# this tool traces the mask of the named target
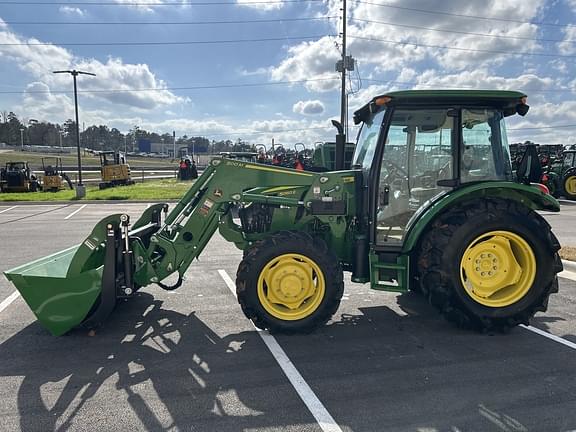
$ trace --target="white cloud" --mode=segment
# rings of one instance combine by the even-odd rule
[[[79,16],[81,17],[85,16],[86,13],[87,12],[79,8],[66,6],[61,6],[59,9],[60,12],[66,15],[73,16]]]
[[[74,114],[74,106],[72,98],[64,94],[55,94],[51,93],[50,88],[46,83],[40,81],[36,81],[29,84],[25,89],[22,107],[20,111],[27,117],[42,120],[48,119],[52,121],[62,123],[68,118],[72,118]]]
[[[241,6],[249,7],[255,9],[261,10],[262,11],[266,11],[277,10],[283,7],[283,3],[277,2],[279,3],[267,3],[262,0],[237,0],[237,4]]]
[[[314,116],[323,114],[325,110],[324,104],[318,100],[309,100],[307,101],[299,101],[293,105],[293,112],[299,114],[310,116]]]
[[[261,67],[254,70],[240,69],[238,69],[238,74],[242,76],[253,76],[266,75],[270,73],[271,69],[266,67]]]
[[[374,69],[378,73],[402,71],[406,69],[417,70],[425,62],[448,71],[472,70],[497,66],[514,57],[506,52],[544,52],[534,39],[538,37],[538,26],[528,23],[511,25],[506,22],[468,19],[458,16],[424,13],[404,9],[423,9],[433,11],[445,11],[452,14],[509,19],[512,15],[516,20],[529,21],[537,17],[538,12],[545,6],[545,0],[517,0],[505,2],[493,0],[478,3],[462,2],[458,0],[430,0],[424,7],[420,0],[393,0],[388,3],[393,7],[382,7],[361,2],[350,9],[348,52],[357,59],[362,70]],[[317,41],[301,43],[290,48],[285,59],[277,66],[272,69],[272,80],[293,80],[326,78],[334,76],[334,64],[340,57],[333,38],[325,37]],[[332,91],[340,84],[336,81],[311,83],[305,85],[309,91]],[[329,0],[327,14],[337,14],[341,2]],[[339,32],[339,21],[333,21],[333,32]],[[451,30],[448,32],[435,31],[426,29]],[[486,34],[492,37],[464,33]],[[389,25],[385,23],[404,25]]]
[[[304,42],[300,44],[289,48],[288,53],[288,57],[284,60],[276,67],[272,69],[271,75],[272,81],[285,81],[318,80],[306,83],[305,86],[308,90],[320,92],[331,91],[337,89],[339,85],[338,77],[335,71],[335,64],[339,58],[339,53],[334,44],[334,40],[330,37],[324,37],[317,41],[309,42]]]
[[[50,88],[65,89],[71,88],[71,80],[69,74],[54,75],[51,71],[75,69],[95,73],[97,77],[81,76],[78,79],[80,91],[91,91],[95,93],[84,93],[83,97],[126,106],[136,109],[149,110],[168,105],[187,102],[187,100],[177,96],[167,89],[167,84],[156,77],[147,64],[127,64],[118,58],[109,58],[105,64],[95,59],[82,59],[75,57],[73,53],[64,48],[53,45],[0,45],[0,57],[10,61],[17,65],[23,71],[29,74],[37,81],[41,81]],[[0,43],[4,44],[41,43],[38,39],[25,39],[7,30],[0,30]],[[149,89],[153,91],[144,91],[132,92],[128,90]],[[106,92],[106,90],[122,90],[119,92]]]
[[[87,93],[90,97],[104,99],[112,103],[124,105],[141,109],[153,109],[161,106],[174,104],[178,102],[185,102],[185,99],[178,97],[168,90],[165,82],[156,77],[147,64],[126,64],[119,58],[109,58],[106,64],[94,59],[81,61],[77,65],[78,69],[95,73],[97,77],[87,77],[82,80],[82,89],[89,91],[105,91],[101,93]],[[153,89],[153,91],[130,91],[128,90]],[[122,90],[117,92],[106,93],[105,90]]]
[[[558,46],[560,53],[567,55],[571,55],[576,53],[576,27],[568,27],[564,29],[564,38],[563,42],[559,43]]]

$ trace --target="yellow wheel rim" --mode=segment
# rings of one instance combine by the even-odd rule
[[[311,258],[298,254],[284,254],[273,259],[265,265],[259,276],[257,290],[259,301],[266,311],[276,318],[289,321],[303,319],[313,314],[320,305],[325,294],[325,281],[324,276],[320,268]]]
[[[536,273],[536,259],[533,251],[529,244],[520,235],[507,231],[490,231],[476,238],[466,249],[461,260],[460,273],[462,283],[469,296],[475,301],[485,306],[497,308],[508,306],[515,303],[524,297],[530,289],[534,281]]]
[[[570,176],[566,178],[565,183],[565,188],[566,192],[572,195],[576,195],[576,176]]]

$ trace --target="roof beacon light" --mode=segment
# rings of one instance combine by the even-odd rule
[[[374,103],[376,104],[374,105],[381,106],[386,105],[387,103],[391,101],[391,97],[386,96],[382,96],[375,99]]]

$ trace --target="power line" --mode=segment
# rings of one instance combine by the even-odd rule
[[[73,22],[51,21],[4,21],[4,24],[13,25],[208,25],[231,24],[260,23],[292,22],[326,20],[339,18],[335,16],[325,16],[323,17],[313,17],[295,18],[273,19],[244,20],[222,21],[196,21],[182,22],[178,21],[136,22],[120,22],[116,21],[112,22]]]
[[[137,2],[123,3],[107,1],[75,2],[51,1],[53,2],[29,1],[7,1],[1,0],[0,4],[14,6],[38,5],[75,6],[210,6],[219,5],[242,6],[249,5],[272,4],[308,3],[319,2],[324,0],[271,0],[251,1],[248,3],[239,3],[235,1],[194,2],[193,1],[171,2]]]
[[[224,84],[220,85],[209,85],[201,86],[179,87],[153,88],[131,89],[90,90],[79,90],[78,93],[90,94],[109,93],[134,93],[141,92],[164,91],[200,90],[211,89],[239,88],[268,86],[285,85],[298,84],[311,82],[337,80],[340,78],[335,77],[333,78],[323,78],[304,80],[271,82],[263,83]],[[56,90],[52,91],[48,90],[29,91],[23,90],[21,91],[0,91],[0,94],[19,94],[23,93],[32,94],[62,94],[71,93],[71,90]]]
[[[562,27],[576,27],[576,25],[570,24],[559,24],[546,22],[532,21],[526,21],[502,18],[470,15],[438,11],[434,11],[422,9],[400,6],[384,3],[377,3],[361,0],[351,0],[356,3],[396,9],[431,14],[450,16],[481,20],[494,21],[509,22],[523,24],[529,24],[545,26]]]
[[[398,24],[379,21],[368,20],[362,19],[352,19],[351,21],[363,22],[370,23],[393,26],[394,27],[408,28],[422,30],[426,30],[440,32],[459,34],[479,36],[486,37],[507,39],[522,40],[541,42],[561,42],[576,43],[576,40],[547,39],[533,38],[522,37],[502,35],[497,35],[481,33],[460,31],[454,30],[449,30],[426,27],[419,26]]]
[[[359,36],[349,36],[350,38],[363,40],[380,42],[399,45],[411,45],[417,47],[421,47],[441,49],[461,51],[497,54],[512,55],[535,56],[545,57],[564,58],[576,58],[576,55],[563,55],[559,54],[537,53],[510,51],[489,50],[465,48],[423,44],[414,42],[403,42],[384,39],[363,37]]]
[[[319,39],[327,36],[334,37],[336,35],[316,35],[312,36],[304,36],[282,37],[272,38],[250,39],[211,40],[207,41],[180,41],[158,42],[87,42],[65,43],[58,42],[48,43],[43,42],[33,43],[0,43],[0,46],[78,46],[155,46],[178,45],[222,44],[250,43],[263,42],[279,41],[294,40],[304,40]]]

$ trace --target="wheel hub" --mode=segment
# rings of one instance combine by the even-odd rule
[[[576,195],[576,176],[569,176],[565,181],[565,188],[568,193],[572,195]]]
[[[286,254],[270,261],[263,269],[260,276],[258,286],[258,294],[261,302],[265,309],[277,318],[290,320],[303,318],[311,314],[321,302],[324,294],[325,287],[323,277],[319,268],[315,262],[304,256],[295,254]]]
[[[511,304],[525,295],[534,280],[536,267],[534,253],[525,240],[517,234],[506,231],[494,231],[483,235],[474,240],[464,253],[461,262],[461,276],[464,287],[468,293],[475,301],[488,306],[499,307]]]

